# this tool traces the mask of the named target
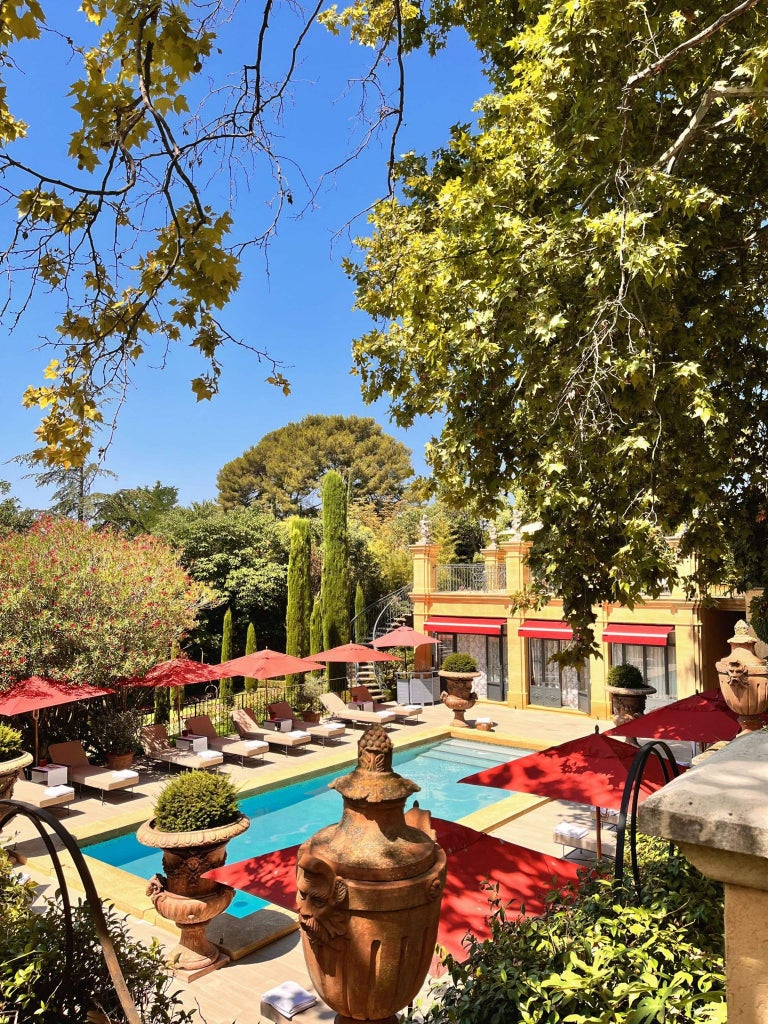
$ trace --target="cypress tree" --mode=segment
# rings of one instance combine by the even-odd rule
[[[289,521],[290,535],[289,559],[287,577],[286,653],[298,657],[305,657],[309,653],[311,602],[310,560],[311,550],[311,538],[308,520],[293,516]],[[301,675],[287,675],[286,686],[296,686],[301,680]]]
[[[170,688],[166,686],[156,686],[154,692],[154,724],[168,724],[170,720]]]
[[[233,629],[232,612],[229,606],[224,614],[221,653],[221,661],[224,662],[232,658],[232,635]],[[229,703],[231,703],[233,692],[233,679],[230,677],[220,679],[219,688],[219,697]]]
[[[360,643],[366,642],[368,638],[367,633],[368,633],[366,617],[364,614],[365,604],[364,592],[361,584],[358,580],[356,587],[354,610],[355,638],[355,642]]]
[[[310,655],[319,652],[323,649],[323,626],[322,603],[321,597],[318,595],[314,601],[310,618]],[[321,670],[313,674],[318,675]]]
[[[340,474],[332,469],[324,476],[322,490],[323,557],[321,587],[324,650],[349,642],[349,610],[350,606],[347,519],[347,487]],[[346,674],[345,666],[329,664],[328,671],[329,680]]]
[[[245,654],[247,655],[253,653],[256,649],[256,636],[254,624],[249,622],[246,639]],[[244,677],[244,685],[245,691],[250,693],[257,689],[258,685],[258,681],[251,677]]]

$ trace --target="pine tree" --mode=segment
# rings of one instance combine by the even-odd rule
[[[252,653],[256,650],[256,636],[254,624],[249,622],[246,639],[245,654],[248,655]],[[251,677],[244,677],[244,687],[246,692],[250,693],[258,688],[258,681]]]
[[[311,549],[311,538],[308,520],[293,516],[289,522],[290,534],[290,542],[287,581],[286,644],[286,652],[296,657],[305,657],[309,653],[311,601],[310,561]],[[301,675],[287,675],[286,686],[296,686],[301,680]]]
[[[348,643],[349,639],[349,570],[347,520],[347,486],[340,474],[332,470],[324,477],[322,491],[323,557],[321,587],[324,650]],[[329,683],[334,677],[341,678],[345,673],[345,666],[331,663],[328,668]]]
[[[364,643],[368,638],[367,620],[364,613],[365,605],[365,599],[362,584],[358,581],[356,586],[354,612],[355,638],[355,642],[360,643]]]
[[[233,625],[231,608],[228,607],[225,613],[223,623],[221,654],[221,661],[224,662],[232,658],[232,637]],[[224,700],[229,704],[232,700],[233,694],[233,679],[230,677],[220,679],[219,688],[219,697]]]

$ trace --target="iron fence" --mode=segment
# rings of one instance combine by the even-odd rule
[[[506,591],[506,566],[502,564],[490,567],[480,563],[469,564],[459,564],[437,565],[435,569],[433,588],[435,592],[458,592],[462,591],[489,592]]]

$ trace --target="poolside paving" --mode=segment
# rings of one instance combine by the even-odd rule
[[[293,931],[190,985],[179,984],[185,1006],[199,1009],[201,1024],[256,1024],[260,1019],[259,994],[289,979],[310,988],[297,931]],[[428,740],[455,737],[537,750],[592,732],[597,724],[602,732],[612,724],[565,711],[517,710],[481,701],[467,718],[490,717],[495,723],[493,732],[450,729],[450,713],[441,705],[425,708],[421,722],[398,725],[389,733],[396,748]],[[148,816],[167,772],[140,761],[140,781],[133,794],[109,794],[102,804],[98,794],[88,795],[87,791],[71,805],[72,813],[55,815],[80,842],[132,830]],[[504,801],[502,811],[489,816],[487,809],[463,820],[467,823],[543,853],[562,856],[562,848],[552,840],[553,825],[563,818],[578,821],[585,808],[519,794]],[[271,786],[293,782],[299,775],[318,774],[355,761],[360,730],[348,729],[342,741],[332,746],[303,748],[297,753],[268,752],[263,765],[251,766],[227,762],[225,769],[245,796]],[[89,860],[99,892],[128,914],[131,929],[139,939],[157,938],[164,946],[175,944],[174,929],[156,914],[144,891],[145,882],[130,878],[123,871]],[[52,892],[52,867],[33,826],[17,817],[5,831],[14,833],[16,852],[44,894]],[[65,873],[74,893],[81,892],[74,866],[64,857]],[[209,936],[217,942],[222,925],[213,924]],[[290,922],[292,916],[280,910],[280,920]]]

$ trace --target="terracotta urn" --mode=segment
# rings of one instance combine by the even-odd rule
[[[414,999],[424,981],[434,951],[446,870],[446,854],[435,842],[428,811],[417,809],[404,814],[405,799],[420,787],[392,771],[392,745],[385,731],[375,724],[364,733],[358,744],[358,765],[352,773],[329,784],[343,797],[344,807],[340,822],[322,829],[300,847],[297,856],[297,901],[304,954],[311,980],[325,1002],[337,1012],[336,1023],[396,1024],[396,1013]]]
[[[731,646],[731,653],[716,663],[722,695],[729,708],[736,713],[742,733],[760,730],[764,724],[761,716],[768,710],[768,662],[756,655],[754,649],[757,639],[750,634],[750,628],[745,620],[736,623],[734,635],[728,641]]]
[[[34,760],[32,755],[27,752],[22,752],[17,756],[4,761],[0,761],[0,799],[6,800],[12,798],[14,786],[21,770],[29,766]]]
[[[442,703],[453,712],[454,717],[450,724],[454,727],[469,727],[464,718],[465,712],[473,707],[477,700],[477,696],[472,690],[472,681],[482,673],[476,671],[463,673],[440,670],[437,674],[445,680],[446,690],[442,692],[440,698]]]
[[[105,756],[106,766],[113,771],[120,771],[128,769],[132,766],[134,759],[134,754],[130,752],[121,754],[113,753],[107,753]]]
[[[251,821],[243,814],[237,821],[227,825],[187,832],[165,832],[156,827],[153,819],[142,824],[137,831],[137,839],[145,845],[162,849],[164,875],[154,875],[146,890],[159,914],[178,925],[181,934],[178,945],[170,951],[168,959],[174,969],[194,974],[203,973],[228,961],[206,935],[206,927],[214,918],[225,911],[234,897],[234,888],[201,877],[204,872],[223,865],[226,859],[226,846],[230,839],[246,831]]]

